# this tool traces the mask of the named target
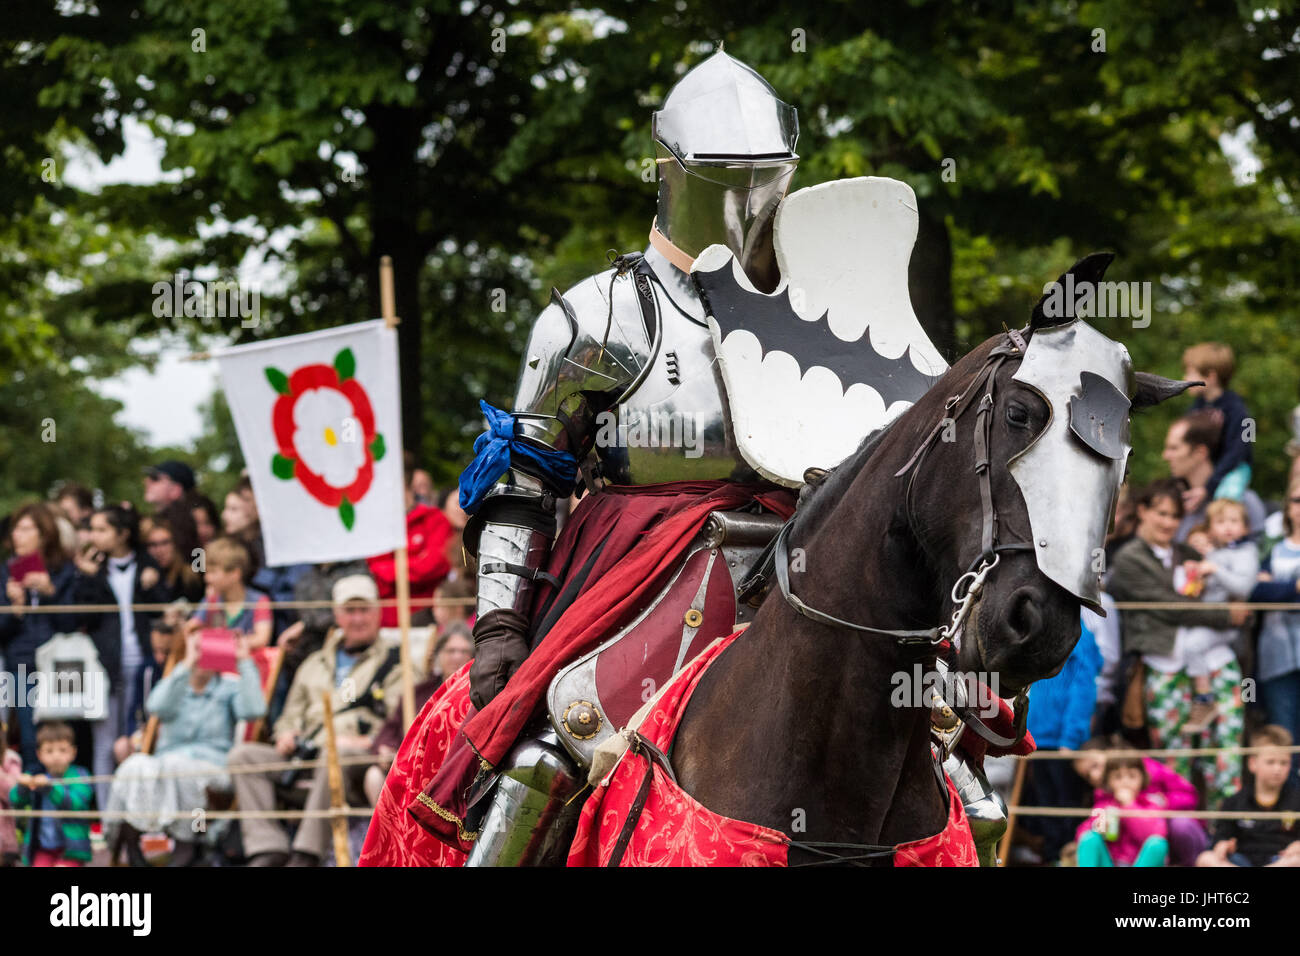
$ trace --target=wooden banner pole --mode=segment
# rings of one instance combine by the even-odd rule
[[[1006,867],[1009,857],[1016,824],[1017,810],[1020,804],[1022,791],[1028,764],[1027,760],[1021,757],[1017,762],[1008,814],[1007,828],[998,850],[997,867]]]
[[[164,666],[163,678],[170,676],[174,668],[184,659],[187,648],[183,629],[180,633],[174,634]],[[154,713],[148,719],[145,729],[140,750],[143,754],[152,755],[155,746],[160,724],[160,718]]]
[[[400,660],[402,680],[402,709],[404,730],[408,730],[415,718],[414,674],[412,665],[410,647],[410,599],[409,560],[407,547],[404,541],[395,551],[396,594],[400,637]],[[394,280],[391,256],[384,255],[380,261],[380,292],[382,317],[390,329],[395,328],[400,321],[396,314]],[[405,510],[403,501],[403,525],[405,534]]]
[[[330,795],[330,810],[335,811],[346,809],[343,782],[333,720],[333,711],[331,699],[331,691],[322,691],[324,702],[324,726],[326,730],[326,748],[327,772]],[[351,867],[347,817],[340,812],[331,816],[331,821],[336,867]]]

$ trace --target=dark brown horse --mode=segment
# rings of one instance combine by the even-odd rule
[[[818,861],[823,851],[800,849],[799,844],[894,845],[932,835],[945,825],[945,798],[933,769],[929,707],[890,706],[891,675],[934,666],[933,646],[902,645],[894,638],[819,622],[802,615],[773,587],[747,630],[707,670],[683,716],[670,758],[681,786],[717,813],[769,827],[792,836],[791,864]],[[790,589],[805,604],[844,620],[884,630],[928,629],[947,622],[954,606],[949,590],[981,557],[985,508],[976,474],[976,410],[973,405],[952,421],[951,440],[932,441],[919,461],[912,457],[949,412],[946,401],[965,392],[1009,338],[999,334],[963,358],[919,402],[832,472],[800,508],[789,530]],[[1002,551],[967,627],[957,663],[959,670],[993,676],[1000,696],[1011,697],[1034,681],[1058,673],[1080,636],[1080,601],[1041,572],[1031,549]],[[1048,425],[1049,406],[1037,392],[1013,380],[1021,360],[1014,348],[993,374],[992,415],[987,433],[989,482],[999,542],[1030,542],[1030,527],[1024,499],[1006,464]],[[1177,394],[1188,385],[1138,373],[1134,409]],[[1106,262],[1089,256],[1072,270],[1080,281],[1099,279]],[[1046,324],[1041,301],[1021,344]]]

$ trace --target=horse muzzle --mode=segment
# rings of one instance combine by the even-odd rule
[[[1012,697],[1035,681],[1053,676],[1062,668],[1080,634],[1078,603],[1061,589],[1053,586],[1051,594],[1036,583],[1018,585],[1002,600],[991,587],[972,610],[958,657],[961,670],[980,673],[983,681],[1005,698]]]

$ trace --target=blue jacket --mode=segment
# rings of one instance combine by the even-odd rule
[[[29,671],[34,667],[36,649],[59,633],[68,633],[77,629],[77,616],[70,613],[48,614],[41,613],[18,615],[3,612],[0,616],[0,645],[3,649],[8,669],[13,672],[19,663],[25,664]],[[49,597],[41,596],[30,590],[26,593],[26,605],[69,605],[74,603],[75,588],[77,573],[74,565],[69,562],[49,574],[56,593]],[[0,605],[9,605],[6,589],[9,573],[7,566],[0,562]]]
[[[1249,417],[1249,412],[1242,397],[1231,390],[1225,390],[1221,396],[1212,402],[1208,402],[1203,396],[1198,396],[1192,404],[1191,411],[1210,409],[1219,411],[1224,418],[1219,452],[1212,475],[1206,484],[1207,497],[1212,498],[1221,480],[1232,470],[1242,464],[1253,464],[1253,447],[1242,438],[1244,420]]]
[[[1256,677],[1262,681],[1274,679],[1300,669],[1300,611],[1269,611],[1264,614],[1257,645]],[[1289,545],[1283,541],[1275,545],[1261,566],[1261,571],[1277,575],[1273,581],[1261,581],[1256,584],[1249,597],[1250,601],[1265,603],[1294,603],[1298,600],[1296,576],[1280,571],[1274,571],[1274,557]]]
[[[267,594],[272,602],[293,601],[295,597],[295,588],[297,581],[307,573],[312,566],[305,564],[270,567],[260,567],[245,584]],[[276,609],[273,613],[273,642],[283,630],[293,623],[298,617],[298,612],[286,609]]]
[[[1078,748],[1090,737],[1092,716],[1097,702],[1096,679],[1102,670],[1104,662],[1094,636],[1086,626],[1081,625],[1081,637],[1059,674],[1054,677],[1034,683],[1031,688],[1028,728],[1040,748]]]

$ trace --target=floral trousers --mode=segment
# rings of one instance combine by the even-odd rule
[[[1184,673],[1165,673],[1146,666],[1144,689],[1148,727],[1153,748],[1161,749],[1240,747],[1244,728],[1244,706],[1241,695],[1242,674],[1238,663],[1233,661],[1210,675],[1211,687],[1219,712],[1214,722],[1205,733],[1195,735],[1182,731],[1183,724],[1188,720],[1195,694],[1193,678]],[[1212,757],[1168,758],[1164,761],[1186,779],[1191,780],[1193,762],[1198,765],[1205,779],[1207,806],[1213,810],[1227,797],[1237,792],[1241,786],[1241,757],[1237,753]]]

